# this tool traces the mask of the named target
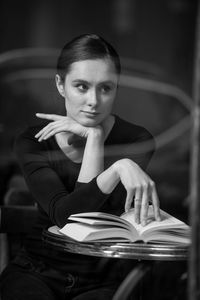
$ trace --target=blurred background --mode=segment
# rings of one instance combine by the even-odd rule
[[[110,42],[120,54],[122,62],[122,75],[120,87],[114,110],[118,115],[130,121],[146,127],[156,137],[157,151],[148,167],[148,172],[156,182],[162,208],[187,221],[188,215],[189,171],[190,153],[190,112],[192,105],[193,60],[194,53],[197,0],[91,0],[37,0],[33,1],[17,0],[0,0],[0,30],[1,34],[0,53],[0,135],[1,139],[0,158],[0,195],[2,200],[9,188],[14,174],[18,175],[19,171],[13,151],[13,142],[17,134],[26,126],[37,123],[35,112],[63,113],[63,103],[55,90],[54,79],[56,60],[59,50],[64,44],[75,36],[85,33],[97,33]]]

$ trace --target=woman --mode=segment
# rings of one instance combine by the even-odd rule
[[[2,299],[111,299],[117,287],[122,279],[121,274],[125,263],[120,261],[102,259],[72,254],[58,253],[44,245],[41,240],[42,229],[56,224],[60,227],[65,226],[69,215],[80,212],[101,211],[120,215],[124,210],[128,211],[133,204],[135,208],[135,220],[139,223],[146,224],[149,200],[153,205],[156,220],[160,220],[159,203],[154,183],[144,171],[153,153],[153,138],[147,130],[139,126],[131,124],[112,114],[112,109],[119,82],[120,70],[120,61],[118,55],[111,45],[97,35],[90,34],[79,36],[64,46],[58,59],[56,79],[56,85],[59,93],[64,98],[66,110],[66,116],[43,114],[36,114],[38,118],[46,119],[45,123],[40,126],[30,128],[20,135],[16,143],[16,151],[28,186],[38,205],[39,213],[38,220],[26,242],[24,249],[19,253],[14,261],[7,267],[2,276]],[[138,143],[147,141],[152,144],[152,151],[143,150],[131,159],[119,154],[115,162],[104,154],[104,150],[114,145],[118,145],[124,149],[128,145],[134,148]]]

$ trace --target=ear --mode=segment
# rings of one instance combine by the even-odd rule
[[[59,94],[63,97],[65,97],[64,86],[63,87],[63,82],[60,76],[61,75],[56,74],[55,79],[56,84]]]

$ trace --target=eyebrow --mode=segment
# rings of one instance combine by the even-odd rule
[[[76,83],[82,83],[90,85],[89,84],[91,83],[86,80],[82,79],[76,79],[71,82]],[[107,84],[114,85],[116,84],[112,81],[110,80],[107,80],[103,81],[97,84]]]
[[[78,84],[79,82],[89,84],[89,82],[85,80],[81,79],[76,79],[71,82],[75,83],[77,82]]]

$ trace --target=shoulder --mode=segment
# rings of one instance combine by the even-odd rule
[[[152,156],[155,151],[155,142],[153,136],[147,129],[143,127],[127,121],[115,115],[115,123],[112,130],[106,145],[118,145],[117,151],[119,158],[126,157],[130,158],[134,161],[141,167],[144,169],[146,169],[150,160]],[[115,154],[115,158],[117,157]],[[116,152],[116,147],[115,150]]]
[[[42,143],[39,143],[35,137],[35,135],[46,125],[43,123],[35,126],[31,126],[26,128],[18,134],[15,140],[14,148],[16,153],[20,153],[30,151],[30,149],[36,150],[37,149],[42,149],[43,145]]]
[[[148,140],[153,142],[154,144],[154,138],[152,134],[145,128],[141,126],[127,121],[118,116],[115,116],[115,124],[113,130],[113,135],[116,136],[116,140],[117,139],[123,143],[124,142],[128,143],[133,142],[141,142],[146,141]]]

